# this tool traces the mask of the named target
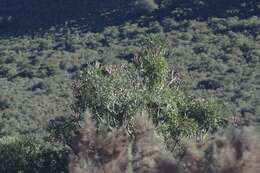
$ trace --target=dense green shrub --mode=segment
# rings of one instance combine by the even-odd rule
[[[207,134],[207,132],[214,130],[222,123],[224,114],[217,103],[189,96],[182,90],[182,80],[176,72],[170,68],[164,56],[167,49],[167,44],[165,38],[159,34],[155,34],[145,38],[142,47],[143,52],[135,56],[130,64],[116,65],[109,65],[101,66],[98,62],[93,66],[88,67],[82,74],[74,86],[75,102],[74,108],[76,121],[80,121],[84,119],[85,112],[89,111],[93,114],[92,118],[96,120],[98,126],[108,126],[110,129],[125,126],[131,135],[133,129],[133,119],[136,114],[144,110],[148,112],[151,118],[156,126],[158,131],[164,136],[166,140],[171,140],[178,142],[182,136],[199,136]],[[67,128],[75,129],[75,126],[65,125]],[[74,122],[72,121],[65,121],[65,124]],[[50,129],[60,129],[55,127]]]
[[[69,148],[65,147],[58,143],[54,143],[33,139],[35,138],[21,137],[4,137],[0,139],[0,172],[13,173],[44,173],[48,172],[49,173],[66,173],[67,171],[68,157],[70,152]]]
[[[47,130],[51,135],[53,138],[69,145],[71,145],[73,136],[76,135],[72,132],[76,132],[76,130],[80,127],[78,121],[79,121],[77,117],[66,117],[60,116],[62,117],[57,117],[51,120],[48,124]]]

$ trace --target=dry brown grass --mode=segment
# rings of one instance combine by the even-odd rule
[[[130,140],[129,136],[124,128],[119,129],[108,132],[106,130],[98,131],[91,122],[86,125],[86,128],[82,129],[75,138],[74,149],[78,156],[71,159],[69,167],[71,173],[258,173],[260,169],[260,139],[258,134],[251,128],[245,128],[241,130],[235,129],[230,129],[213,137],[213,138],[196,150],[203,154],[198,154],[189,146],[181,159],[177,161],[166,151],[160,139],[155,133],[154,127],[151,122],[141,116],[135,123],[134,132],[135,137]]]
[[[260,167],[260,140],[259,136],[254,129],[250,128],[244,128],[242,129],[229,129],[215,136],[209,141],[200,149],[203,153],[202,155],[198,156],[192,151],[188,148],[186,153],[180,162],[179,166],[180,166],[183,173],[259,173]]]
[[[251,128],[245,128],[241,130],[235,129],[230,130],[224,134],[224,133],[217,136],[210,144],[208,149],[209,155],[207,158],[210,159],[205,163],[209,165],[208,170],[215,173],[258,173],[260,169],[260,140],[259,136],[255,130]]]
[[[99,131],[99,133],[91,121],[90,123],[86,124],[86,128],[82,129],[75,138],[75,141],[73,145],[73,149],[78,154],[77,158],[73,158],[69,166],[70,172],[75,173],[109,173],[124,172],[128,165],[128,148],[129,142],[127,134],[122,130],[117,130],[107,133],[104,131]]]
[[[154,132],[155,132],[154,127],[151,122],[141,116],[136,120],[133,135],[132,141],[124,128],[118,129],[108,132],[104,130],[98,131],[90,120],[85,128],[81,130],[75,138],[73,146],[74,151],[77,153],[77,157],[72,158],[69,167],[70,173],[156,173],[170,171],[177,168],[175,163],[172,158],[168,157],[166,158],[163,153],[164,149],[163,145],[160,144],[159,139]]]

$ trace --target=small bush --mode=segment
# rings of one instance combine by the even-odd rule
[[[198,82],[197,87],[199,89],[208,89],[215,90],[224,86],[219,82],[215,80],[211,80],[209,79],[207,80],[203,80]]]
[[[153,0],[139,0],[135,1],[135,6],[138,10],[142,11],[153,12],[155,10],[159,9],[159,5]]]
[[[11,65],[0,65],[0,78],[9,78],[15,75],[16,73],[16,71],[15,67],[14,67]]]
[[[11,104],[10,103],[7,99],[1,96],[0,97],[0,110],[3,110],[9,108]]]
[[[24,173],[67,173],[68,157],[70,152],[69,148],[63,146],[57,143],[45,142],[31,138],[19,137],[4,137],[0,139],[0,172],[17,173],[19,172]]]

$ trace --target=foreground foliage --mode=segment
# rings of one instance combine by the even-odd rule
[[[123,127],[109,131],[105,127],[101,130],[97,128],[94,122],[88,119],[85,127],[81,129],[79,133],[74,139],[74,143],[73,148],[78,154],[71,159],[69,167],[70,173],[91,173],[112,172],[116,173],[121,172],[153,172],[155,168],[156,163],[155,161],[162,152],[165,151],[164,146],[159,143],[162,140],[155,134],[155,129],[151,121],[147,121],[147,114],[138,114],[134,121],[134,138],[130,141],[127,130]]]
[[[173,157],[166,149],[160,138],[155,132],[155,128],[150,120],[147,119],[147,114],[135,116],[135,138],[131,141],[128,139],[126,129],[122,128],[109,131],[105,129],[100,131],[96,128],[94,123],[89,119],[86,125],[74,139],[74,149],[78,154],[71,159],[69,167],[70,173],[103,173],[107,172],[120,173],[142,173],[146,172],[159,173],[257,173],[259,169],[260,150],[259,145],[260,144],[258,130],[254,128],[247,127],[242,129],[230,128],[222,131],[214,135],[203,143],[198,143],[190,141],[183,153],[177,157]]]

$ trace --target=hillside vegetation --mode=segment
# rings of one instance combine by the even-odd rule
[[[258,170],[256,162],[260,159],[252,153],[257,153],[258,136],[252,138],[252,147],[247,140],[252,128],[256,134],[260,119],[260,3],[256,0],[231,0],[227,2],[220,0],[125,0],[104,1],[76,0],[72,2],[62,0],[56,1],[44,0],[32,1],[10,0],[1,0],[0,5],[0,151],[4,163],[11,163],[6,167],[0,167],[0,172],[38,172],[79,172],[81,159],[94,171],[100,172],[95,165],[101,165],[106,169],[115,166],[116,171],[144,172],[147,170],[140,170],[131,159],[140,159],[138,155],[127,154],[131,158],[120,158],[121,154],[133,150],[150,153],[150,149],[143,148],[146,142],[150,144],[153,151],[153,142],[156,151],[152,161],[143,159],[151,164],[155,162],[162,165],[153,164],[148,167],[150,172],[169,166],[173,171],[186,170],[185,166],[191,161],[195,168],[187,168],[187,172],[236,172],[241,168],[242,172],[253,172]],[[108,152],[107,161],[93,160],[91,149],[97,152]],[[111,148],[120,147],[115,159],[110,152],[103,148],[102,143],[109,143]],[[219,132],[217,127],[233,126],[223,132]],[[87,142],[92,142],[100,148],[88,148]],[[139,127],[143,122],[150,124],[147,129]],[[221,163],[218,158],[225,158],[229,164]],[[222,133],[229,137],[219,139],[218,133]],[[146,114],[141,123],[136,117]],[[88,121],[84,118],[86,114],[93,117]],[[153,44],[146,39],[156,37]],[[123,164],[127,170],[119,168],[117,164]],[[163,52],[154,51],[163,46]],[[149,131],[147,135],[139,135],[144,131]],[[16,155],[24,159],[12,159]],[[236,157],[241,152],[247,154]],[[200,165],[212,165],[207,168]],[[90,136],[90,141],[83,141]],[[20,145],[20,150],[13,150]],[[72,153],[79,153],[78,158]],[[231,155],[225,156],[225,151]],[[252,163],[251,169],[247,163]],[[81,172],[87,172],[84,167]],[[218,155],[219,150],[224,153]],[[29,166],[33,170],[26,170]],[[200,156],[196,155],[199,150]],[[249,128],[243,126],[254,126]],[[89,123],[90,127],[85,126]]]

